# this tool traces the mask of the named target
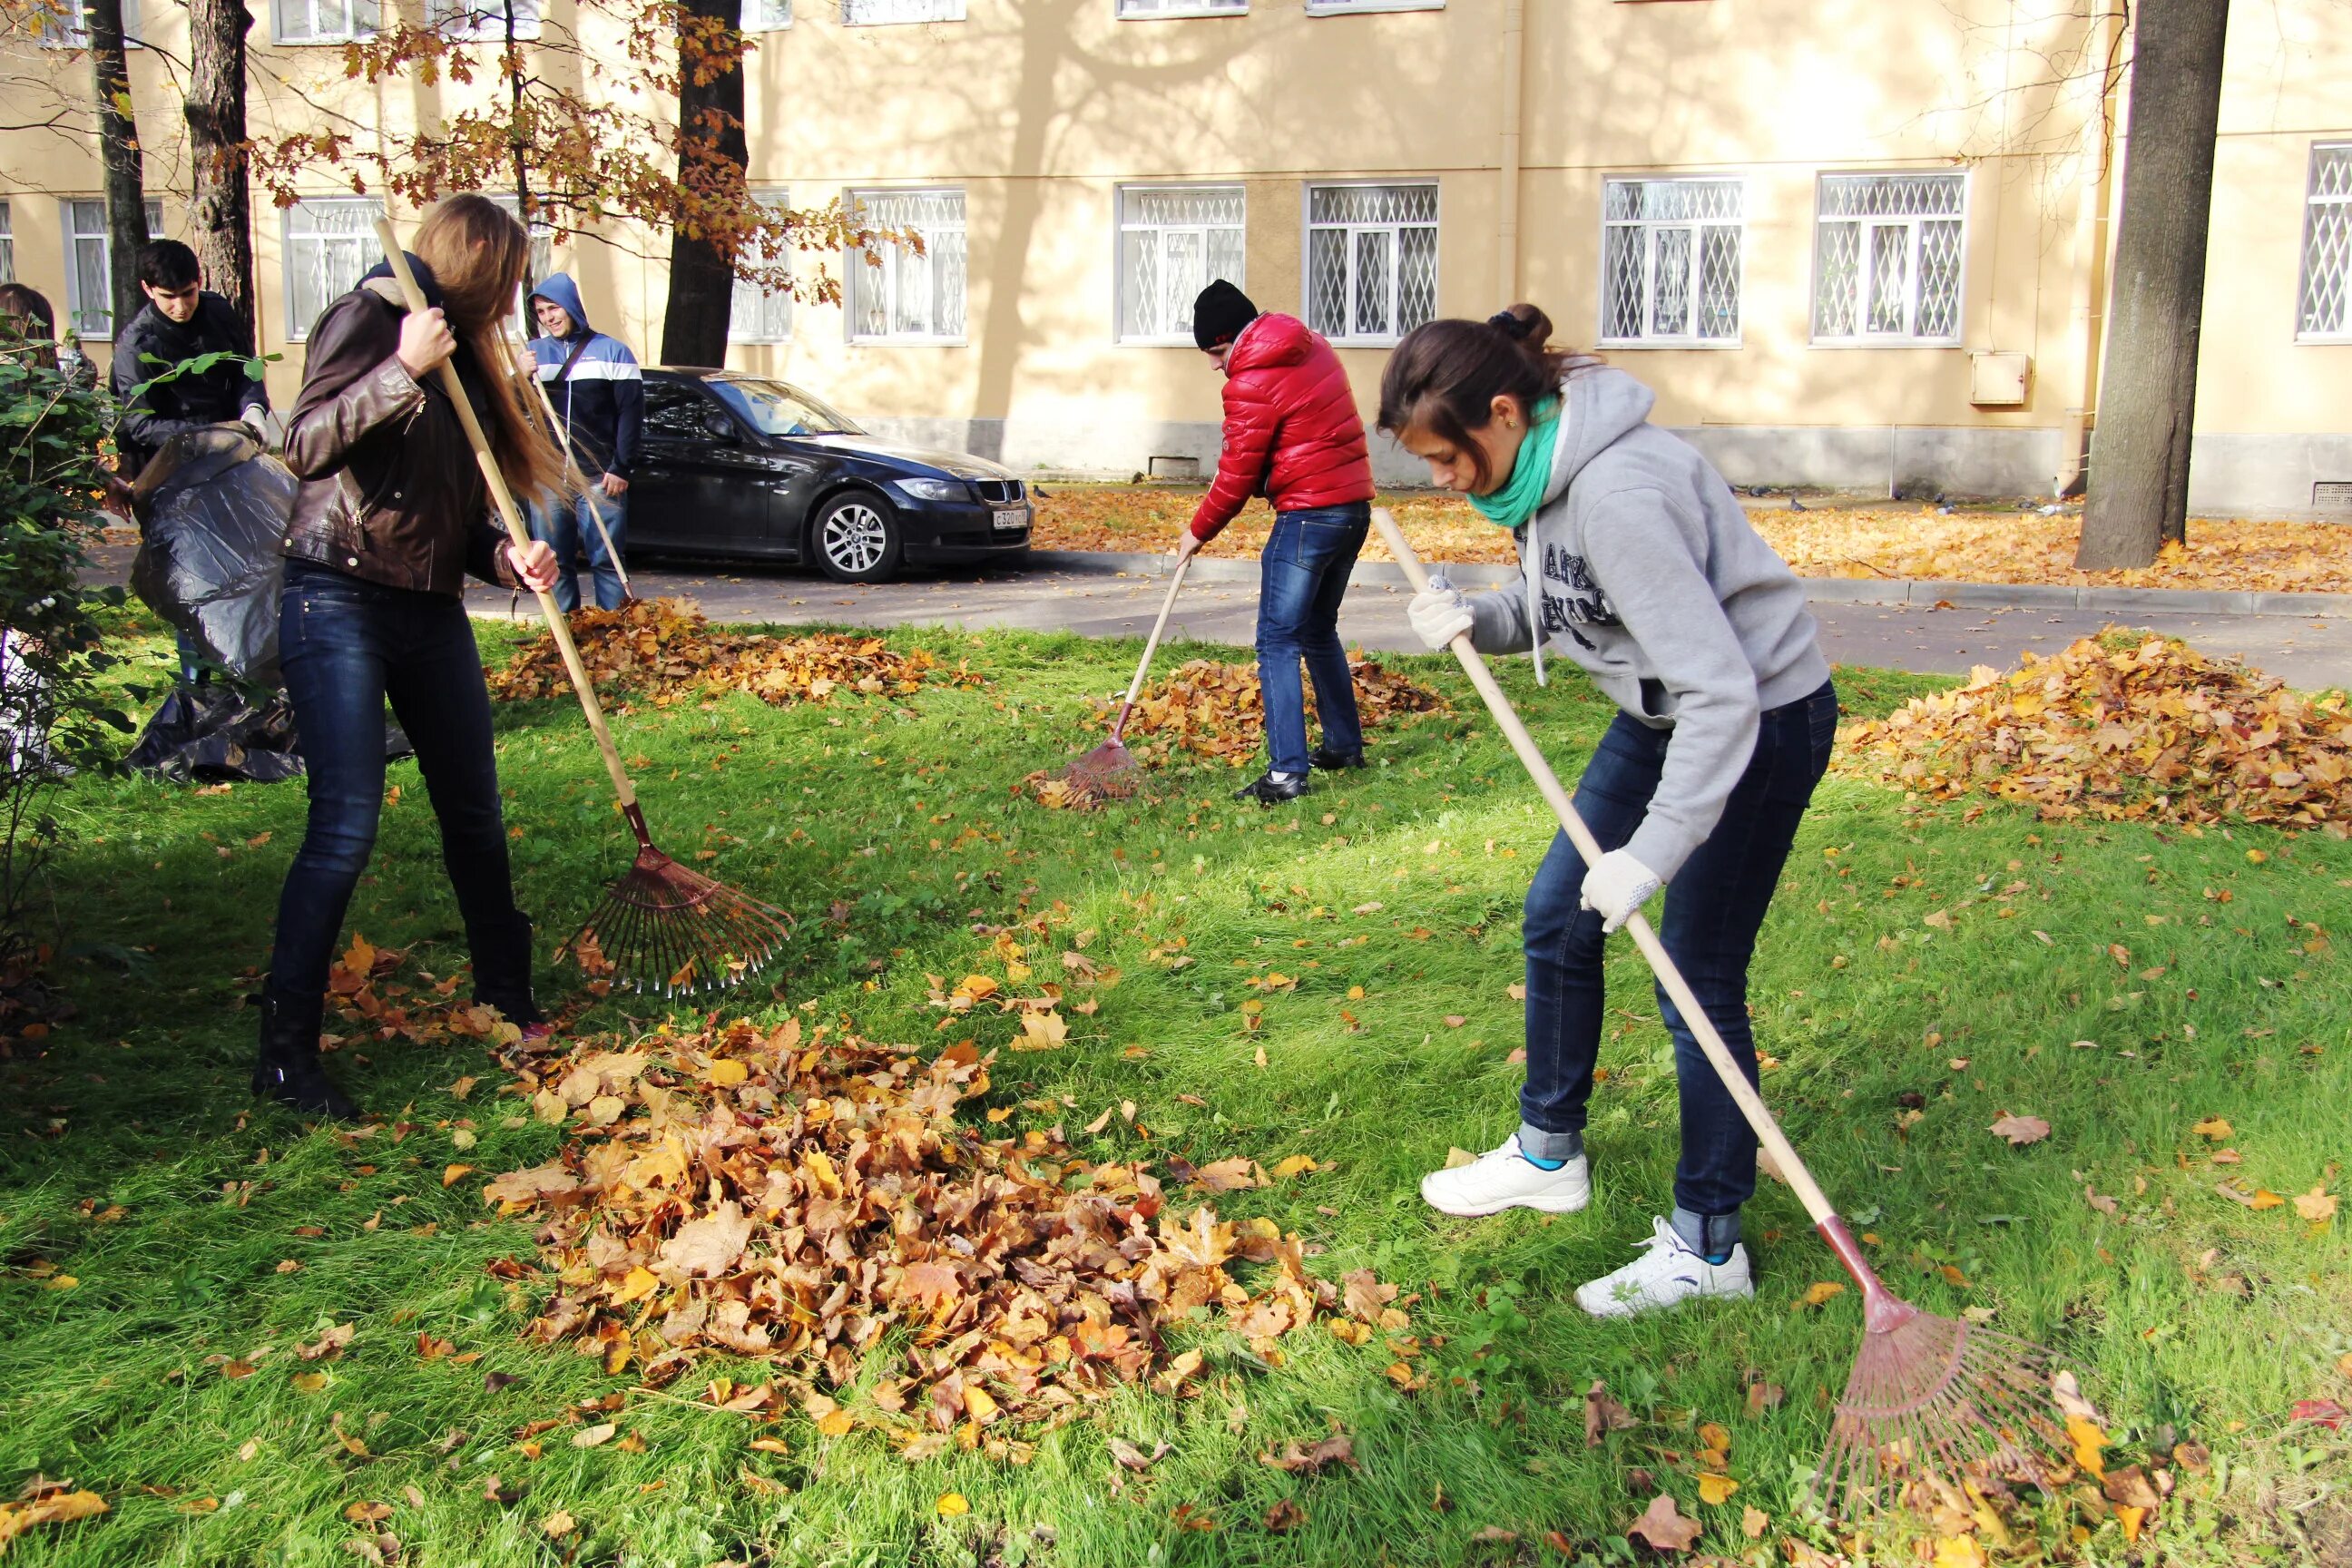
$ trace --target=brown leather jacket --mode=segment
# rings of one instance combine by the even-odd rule
[[[404,589],[459,595],[466,573],[511,587],[514,578],[499,548],[507,535],[490,518],[491,499],[454,406],[436,374],[421,386],[395,357],[405,306],[390,277],[373,275],[328,308],[309,336],[305,377],[289,423],[283,457],[302,483],[283,542],[285,554],[371,582]],[[492,418],[488,394],[470,356],[461,349],[456,363],[478,417],[487,427]]]

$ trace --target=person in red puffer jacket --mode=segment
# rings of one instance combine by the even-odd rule
[[[1310,767],[1333,770],[1365,766],[1358,707],[1336,622],[1341,599],[1369,529],[1372,482],[1366,436],[1344,369],[1328,342],[1294,316],[1260,312],[1238,288],[1217,279],[1195,300],[1194,339],[1224,374],[1223,447],[1216,477],[1177,547],[1180,559],[1191,557],[1226,526],[1254,495],[1265,493],[1276,512],[1276,525],[1261,557],[1261,595],[1256,647],[1270,763],[1266,773],[1234,794],[1270,807],[1305,794]],[[1307,742],[1302,661],[1315,689],[1324,742],[1310,756]]]

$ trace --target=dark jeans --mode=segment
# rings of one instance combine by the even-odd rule
[[[1765,913],[1810,798],[1829,761],[1837,719],[1836,693],[1827,683],[1811,696],[1763,712],[1754,751],[1712,834],[1675,876],[1666,891],[1660,937],[1751,1084],[1758,1074],[1745,995],[1748,964]],[[1575,847],[1558,834],[1527,896],[1525,913],[1527,1056],[1521,1110],[1528,1152],[1560,1157],[1579,1152],[1604,1020],[1602,917],[1578,907],[1585,867]],[[1697,1216],[1733,1216],[1754,1192],[1757,1141],[1677,1010],[1660,987],[1656,996],[1675,1044],[1681,1112],[1681,1156],[1675,1181],[1676,1207]],[[1623,847],[1640,824],[1658,784],[1672,731],[1653,729],[1619,713],[1578,783],[1574,805],[1603,849]],[[1736,1220],[1722,1228],[1736,1240]]]
[[[1336,626],[1341,600],[1370,526],[1369,502],[1280,512],[1261,557],[1262,581],[1256,648],[1271,769],[1300,775],[1309,771],[1301,662],[1313,682],[1325,746],[1334,752],[1358,752],[1363,742],[1353,687]]]
[[[444,858],[478,967],[516,920],[493,748],[490,710],[471,623],[457,597],[381,586],[299,561],[289,562],[281,599],[280,650],[308,776],[309,824],[281,894],[270,975],[273,987],[291,1002],[308,1005],[321,999],[349,901],[372,851],[385,789],[385,701],[411,740],[441,829]]]
[[[592,509],[599,510],[615,551],[625,556],[628,496],[606,497],[593,480],[590,493],[569,504],[532,507],[530,519],[531,535],[550,544],[556,556],[559,573],[554,592],[559,607],[568,614],[580,607],[579,578],[583,572],[592,576],[596,605],[606,610],[620,607],[625,596],[615,563],[606,551]]]

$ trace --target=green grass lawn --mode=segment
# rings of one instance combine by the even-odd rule
[[[508,1286],[484,1266],[533,1252],[530,1225],[490,1218],[475,1176],[443,1187],[458,1158],[488,1174],[554,1157],[564,1134],[529,1118],[479,1047],[353,1047],[337,1058],[362,1103],[393,1125],[357,1142],[256,1107],[247,1095],[254,980],[304,808],[299,784],[210,795],[135,782],[78,781],[58,806],[72,842],[55,868],[58,970],[79,1015],[0,1072],[0,1496],[35,1471],[102,1492],[109,1515],[20,1538],[16,1563],[355,1563],[363,1534],[393,1532],[408,1564],[1540,1563],[1631,1560],[1622,1531],[1660,1489],[1708,1526],[1700,1552],[1773,1562],[1859,1336],[1853,1293],[1803,1310],[1808,1285],[1839,1277],[1786,1188],[1768,1184],[1748,1215],[1758,1300],[1628,1324],[1585,1320],[1570,1290],[1623,1260],[1669,1201],[1676,1129],[1670,1046],[1630,947],[1590,1135],[1599,1194],[1583,1215],[1455,1222],[1425,1210],[1414,1184],[1453,1148],[1486,1149],[1515,1127],[1518,899],[1551,833],[1539,804],[1450,660],[1400,660],[1457,706],[1374,735],[1375,766],[1272,814],[1225,798],[1244,773],[1179,766],[1148,800],[1090,816],[1041,811],[1013,790],[1094,741],[1083,698],[1123,686],[1135,649],[1066,636],[897,636],[971,663],[989,686],[773,710],[743,696],[618,720],[660,841],[802,916],[794,945],[725,1011],[850,1018],[872,1039],[935,1042],[925,973],[1003,973],[974,928],[1044,915],[1122,977],[1058,1052],[1003,1057],[990,1104],[1062,1097],[1079,1152],[1101,1158],[1312,1157],[1330,1169],[1219,1204],[1302,1233],[1329,1276],[1369,1265],[1410,1292],[1427,1387],[1399,1392],[1383,1350],[1301,1332],[1268,1369],[1215,1327],[1199,1332],[1213,1369],[1197,1398],[1123,1395],[1042,1436],[1025,1467],[962,1453],[910,1465],[869,1430],[830,1440],[797,1414],[761,1425],[689,1402],[709,1375],[758,1383],[759,1368],[712,1361],[659,1396],[518,1334],[547,1285]],[[1832,781],[1818,795],[1752,974],[1767,1093],[1899,1291],[2052,1344],[2107,1415],[2111,1469],[2192,1441],[2210,1448],[2135,1548],[2104,1512],[2055,1504],[2011,1556],[2090,1563],[2344,1561],[2352,1535],[2340,1439],[2288,1414],[2298,1399],[2351,1398],[2352,1301],[2343,1227],[2224,1200],[2218,1181],[2286,1195],[2336,1189],[2352,1140],[2352,851],[2314,835],[2041,825],[2011,808],[1911,810],[1896,795]],[[552,942],[625,862],[625,838],[576,709],[551,701],[501,709],[501,763],[521,896]],[[418,774],[405,763],[352,927],[445,975],[464,958]],[[1608,714],[1575,680],[1537,693],[1518,662],[1505,678],[1570,779]],[[520,1448],[525,1426],[614,1394],[626,1447]],[[1257,1458],[1339,1426],[1361,1467],[1294,1478]],[[1736,1498],[1703,1506],[1695,1485],[1698,1423],[1727,1426]],[[1582,1394],[1599,1378],[1642,1422],[1587,1448]],[[1879,712],[1934,681],[1844,670],[1848,707]],[[2005,1110],[2048,1121],[2047,1141],[2014,1149],[1987,1129]],[[355,1328],[342,1357],[305,1366],[292,1348],[339,1323]],[[614,999],[583,1027],[649,1026],[659,1009]],[[1171,1450],[1140,1475],[1109,1459],[1111,1437]],[[1295,976],[1245,1028],[1246,978]],[[1077,1130],[1125,1099],[1150,1132]],[[1285,1498],[1306,1522],[1277,1535],[1260,1522]],[[1015,1021],[985,1014],[968,1030],[1001,1046]],[[1747,1386],[1760,1379],[1787,1395],[1751,1417]],[[1748,1506],[1773,1519],[1760,1543],[1739,1530]],[[480,1359],[420,1356],[420,1333]]]

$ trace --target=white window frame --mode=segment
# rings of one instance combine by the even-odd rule
[[[0,283],[16,281],[14,257],[13,214],[10,201],[0,197]]]
[[[1745,270],[1748,182],[1742,174],[1639,174],[1604,176],[1601,215],[1600,298],[1594,343],[1606,348],[1736,350],[1743,346],[1745,321]],[[1736,230],[1738,275],[1737,281],[1738,320],[1735,331],[1727,337],[1706,337],[1694,331],[1664,334],[1651,330],[1656,305],[1655,276],[1658,228],[1688,228],[1694,232],[1687,295],[1693,322],[1699,315],[1706,230],[1727,228]],[[1651,184],[1705,184],[1731,185],[1738,193],[1738,218],[1610,219],[1607,193],[1612,185]],[[1610,231],[1631,228],[1642,231],[1643,332],[1629,337],[1609,333],[1612,281],[1610,276]]]
[[[347,290],[381,258],[379,244],[371,228],[350,234],[299,235],[295,232],[296,216],[306,209],[325,206],[369,208],[377,217],[384,215],[384,202],[377,197],[324,195],[302,198],[281,211],[280,280],[285,300],[288,342],[305,342],[320,311],[336,298]],[[331,288],[318,303],[318,309],[306,313],[299,309],[299,295],[294,274],[298,245],[307,241],[331,245],[340,242],[356,244],[365,263],[341,289]]]
[[[1314,253],[1313,234],[1318,227],[1338,229],[1349,234],[1380,229],[1397,231],[1408,226],[1433,228],[1432,320],[1439,313],[1438,297],[1443,279],[1444,182],[1436,178],[1368,178],[1306,182],[1301,186],[1301,315],[1311,324]],[[1435,216],[1429,224],[1399,225],[1316,224],[1312,215],[1316,191],[1349,187],[1427,187],[1436,194]],[[1340,347],[1394,347],[1410,328],[1386,334],[1368,333],[1328,334],[1328,342]],[[1351,237],[1347,247],[1348,266],[1352,276],[1358,248]],[[1396,305],[1397,271],[1391,274],[1391,305]],[[1352,318],[1354,292],[1352,285],[1345,290]],[[1401,321],[1401,311],[1392,311],[1392,317]]]
[[[852,251],[844,260],[844,315],[846,342],[854,345],[957,347],[968,344],[970,325],[970,206],[967,188],[959,183],[918,185],[856,187],[844,192],[844,210],[859,215],[869,200],[918,195],[954,195],[964,213],[965,259],[963,331],[954,333],[861,332],[858,324],[866,308],[865,290],[887,284],[894,275],[888,262],[898,247],[886,241],[882,246],[883,266],[870,265],[862,252]],[[929,236],[926,236],[926,259],[930,254]]]
[[[62,49],[87,49],[90,47],[87,0],[56,0],[59,5],[72,4],[74,16],[69,19],[52,11],[43,11],[36,22],[42,47]],[[139,0],[122,0],[122,20],[127,49],[145,47],[138,34],[140,30]]]
[[[856,26],[916,25],[943,22],[963,22],[966,18],[966,0],[839,0],[842,25]]]
[[[1250,0],[1114,0],[1114,16],[1118,21],[1150,21],[1216,18],[1247,16]]]
[[[1246,292],[1247,225],[1247,186],[1233,181],[1141,181],[1114,185],[1112,338],[1116,344],[1131,347],[1198,346],[1189,331],[1129,334],[1125,330],[1129,300],[1128,244],[1130,234],[1196,233],[1202,237],[1202,286],[1220,274],[1210,271],[1207,262],[1207,235],[1213,229],[1237,228],[1241,244],[1242,263],[1226,280]],[[1241,202],[1242,218],[1238,225],[1129,223],[1126,212],[1129,195],[1153,192],[1230,194]]]
[[[739,11],[739,28],[745,33],[760,33],[782,31],[792,27],[793,20],[793,0],[741,0]]]
[[[793,339],[795,300],[786,292],[761,293],[751,302],[764,317],[751,331],[741,331],[740,325],[752,285],[740,277],[731,280],[732,293],[726,341],[730,344],[766,344],[789,343]],[[782,210],[789,208],[789,187],[758,187],[750,192],[752,200],[761,206]],[[789,249],[782,258],[789,272],[791,258]],[[773,324],[775,331],[765,330]],[[780,322],[772,319],[780,315]]]
[[[105,197],[61,197],[67,300],[63,323],[83,340],[110,342],[128,323],[116,323],[112,318],[110,235],[107,226]],[[108,279],[106,292],[95,305],[87,305],[81,296],[78,250],[82,241],[95,240],[99,247],[101,275]],[[143,199],[151,239],[163,236],[162,203],[156,197]],[[78,226],[77,209],[84,205],[97,208],[98,226],[93,230]]]
[[[295,31],[288,26],[289,14],[299,10],[313,21],[318,0],[271,0],[269,8],[272,42],[286,47],[334,46],[374,37],[380,28],[383,0],[342,0],[346,13],[346,25],[338,31],[317,30]]]
[[[2324,206],[2345,208],[2344,220],[2352,224],[2352,188],[2323,197],[2317,190],[2322,154],[2334,153],[2352,160],[2352,141],[2324,139],[2314,141],[2307,170],[2304,235],[2300,249],[2295,309],[2295,342],[2320,345],[2352,343],[2352,276],[2345,277],[2339,287],[2343,300],[2342,318],[2333,331],[2306,331],[2305,325],[2315,257],[2315,242],[2320,209]],[[2347,255],[2340,264],[2352,275],[2352,255]]]
[[[1968,258],[1973,185],[1967,170],[1853,169],[1823,171],[1816,176],[1814,197],[1815,222],[1808,307],[1810,346],[1833,349],[1953,348],[1963,347],[1968,291]],[[1821,331],[1822,231],[1829,224],[1859,223],[1864,230],[1857,254],[1856,324],[1866,323],[1873,292],[1874,253],[1868,233],[1874,226],[1908,226],[1909,288],[1906,302],[1906,321],[1916,330],[1920,300],[1920,226],[1930,221],[1958,223],[1958,260],[1954,272],[1953,331],[1945,336],[1920,336],[1914,331],[1902,333],[1872,333],[1864,329],[1848,335],[1829,335]],[[1930,178],[1956,180],[1961,189],[1958,213],[1882,217],[1824,215],[1823,195],[1830,179]]]
[[[1305,13],[1311,17],[1324,17],[1390,13],[1443,10],[1448,0],[1306,0]]]
[[[516,40],[535,40],[541,37],[545,7],[543,0],[427,0],[426,10],[430,26],[445,38],[456,42],[503,44],[506,40],[507,5],[517,6]]]

